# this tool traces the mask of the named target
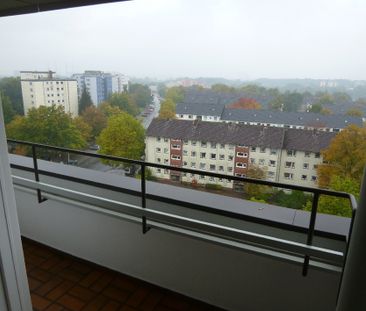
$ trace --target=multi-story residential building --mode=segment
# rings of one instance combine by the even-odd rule
[[[338,132],[352,123],[358,126],[363,126],[363,121],[361,117],[357,117],[339,114],[329,115],[324,115],[319,113],[303,112],[285,112],[266,110],[251,110],[230,108],[220,103],[178,103],[176,107],[176,118],[184,120],[195,120],[197,119],[205,121],[223,122],[265,126],[314,130],[314,129],[331,132]]]
[[[336,134],[322,131],[307,131],[300,129],[289,129],[277,127],[269,127],[227,123],[179,120],[162,120],[154,119],[147,130],[146,139],[146,161],[151,162],[212,172],[243,177],[247,176],[248,168],[255,165],[265,171],[267,180],[286,183],[293,183],[306,186],[317,186],[317,166],[323,162],[320,152],[328,146],[331,140]],[[189,182],[208,183],[217,183],[227,187],[232,187],[233,183],[225,179],[219,179],[196,174],[186,174],[160,169],[154,169],[153,173],[158,177]]]
[[[102,102],[106,100],[112,93],[120,93],[128,90],[129,78],[124,75],[117,73],[105,73],[101,71],[86,71],[81,74],[74,74],[72,77],[77,80],[78,88],[78,95],[80,99],[82,93],[86,87],[86,89],[90,96],[94,105],[98,105]]]
[[[78,116],[78,104],[77,81],[73,79],[59,78],[54,76],[55,72],[49,71],[20,71],[21,79],[21,84],[24,110],[26,114],[30,108],[37,108],[41,106],[62,105],[65,109],[66,112],[70,113],[74,116]]]

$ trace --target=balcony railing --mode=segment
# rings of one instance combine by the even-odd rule
[[[19,186],[37,190],[38,202],[41,203],[49,198],[62,198],[66,201],[71,200],[80,204],[85,208],[115,217],[141,223],[143,233],[146,234],[152,227],[170,231],[215,243],[243,250],[264,254],[275,257],[280,253],[288,255],[286,259],[298,262],[302,261],[302,275],[307,276],[310,259],[312,259],[312,264],[320,268],[341,271],[347,255],[348,244],[344,252],[313,245],[314,235],[323,234],[315,229],[319,197],[325,195],[349,200],[352,211],[352,217],[347,242],[349,241],[352,233],[352,226],[357,207],[357,203],[353,195],[346,193],[317,188],[305,187],[301,186],[227,175],[148,162],[98,154],[83,151],[21,141],[13,140],[8,140],[8,143],[26,146],[30,149],[33,161],[33,167],[28,167],[17,164],[12,164],[12,168],[28,171],[34,173],[34,180],[14,176],[14,183]],[[149,167],[225,179],[243,183],[251,183],[273,187],[307,192],[313,194],[309,225],[305,230],[295,226],[283,224],[275,221],[250,217],[246,217],[252,222],[268,226],[306,233],[306,244],[278,238],[271,236],[238,229],[209,222],[181,216],[175,214],[158,211],[154,209],[147,208],[145,200],[153,198],[152,194],[146,193],[146,171]],[[40,182],[40,175],[61,179],[119,192],[125,191],[125,189],[111,185],[40,169],[38,165],[40,158],[37,154],[46,150],[67,153],[140,166],[141,170],[140,190],[139,194],[141,201],[141,205],[134,205],[108,199]],[[212,208],[204,210],[210,213],[237,219],[244,219],[242,214]],[[203,210],[200,206],[175,201],[169,198],[159,197],[158,201],[177,204],[195,210]]]

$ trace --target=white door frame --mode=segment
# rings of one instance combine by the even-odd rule
[[[23,251],[21,241],[19,225],[15,199],[8,157],[8,150],[5,132],[5,128],[1,101],[0,97],[0,281],[2,283],[7,311],[32,311],[32,308],[28,283],[24,261]]]

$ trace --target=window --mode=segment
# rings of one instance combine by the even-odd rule
[[[256,147],[251,147],[250,151],[252,152],[256,152]]]
[[[201,169],[205,169],[205,163],[200,163],[199,169],[200,168]]]
[[[173,155],[175,154],[171,155],[171,159],[174,160],[181,160],[181,156],[177,155]]]
[[[235,146],[231,144],[228,145],[229,150],[233,150]]]
[[[191,162],[191,168],[196,168],[196,163],[195,162]]]
[[[206,153],[205,152],[201,152],[200,154],[200,158],[206,158]]]
[[[160,142],[162,140],[160,139],[162,138],[158,137],[156,138],[157,142]]]
[[[287,156],[293,157],[291,156],[296,156],[296,151],[294,150],[287,150]]]
[[[168,142],[170,140],[168,138],[164,138],[164,142]]]
[[[164,148],[164,153],[167,154],[168,152],[168,148]]]
[[[305,181],[306,179],[307,181],[307,175],[301,175],[301,179]]]
[[[236,167],[242,168],[246,168],[247,166],[247,164],[242,162],[237,162],[236,165]]]
[[[244,174],[236,173],[235,176],[240,177],[246,177],[246,175]]]
[[[205,179],[205,176],[203,175],[199,175],[199,179]]]
[[[188,115],[188,118],[191,119],[193,118],[193,115]]]
[[[268,171],[267,174],[268,178],[273,179],[275,176],[275,172],[271,171]]]
[[[186,145],[188,145],[188,140],[183,140],[183,144]]]
[[[229,161],[232,161],[233,159],[233,155],[229,155],[228,158]]]
[[[180,114],[180,118],[183,118],[185,116],[182,114]]]
[[[311,152],[310,154],[310,152],[305,152],[305,157],[310,157]]]
[[[259,165],[264,165],[265,164],[265,160],[263,159],[259,159]]]
[[[194,157],[196,156],[196,152],[195,151],[191,151],[191,156]]]
[[[186,155],[184,156],[188,155],[188,151],[187,150],[183,150],[183,155]]]
[[[216,148],[216,143],[211,143],[211,148]]]
[[[292,180],[293,178],[293,174],[291,173],[284,173],[284,177],[285,179],[289,179]]]
[[[207,146],[207,142],[201,142],[201,147],[206,148]]]
[[[209,177],[209,181],[214,181],[214,177]]]
[[[194,146],[196,146],[196,141],[191,141],[191,145]]]
[[[308,169],[309,167],[309,163],[303,163],[303,169]]]
[[[243,152],[237,152],[237,157],[248,157],[248,154]]]
[[[223,166],[219,166],[218,169],[220,171],[224,171],[224,167]]]
[[[172,144],[171,147],[172,149],[179,150],[181,149],[181,146],[177,144]]]
[[[317,180],[317,177],[316,176],[312,176],[311,180],[314,182],[318,181]]]
[[[272,167],[276,166],[276,161],[272,160],[269,161],[269,166],[273,166]]]
[[[265,147],[261,147],[260,149],[260,153],[265,153],[266,152],[266,148]]]
[[[250,162],[251,164],[255,164],[255,158],[250,158]]]
[[[212,153],[211,152],[210,158],[213,160],[217,159],[216,158],[216,154]]]
[[[212,164],[210,166],[210,171],[215,171],[216,170],[216,166]]]
[[[316,153],[315,154],[315,158],[320,158],[320,153],[318,152]]]
[[[318,167],[318,165],[316,163],[314,166],[313,164],[313,169],[317,169]]]
[[[187,166],[188,164],[185,160],[183,163],[183,166]]]
[[[157,158],[157,162],[160,163],[161,162],[161,158]]]
[[[156,169],[158,173],[161,173],[161,170],[162,169],[158,168]]]
[[[169,160],[168,159],[164,159],[164,164],[168,164],[169,162]]]
[[[271,149],[270,152],[271,155],[276,155],[277,154],[277,150],[275,149]]]
[[[295,162],[291,162],[287,161],[285,163],[285,168],[295,168]]]
[[[225,155],[224,154],[220,154],[219,156],[219,160],[225,160]]]
[[[220,148],[223,149],[225,148],[225,144],[220,144]]]
[[[228,172],[232,172],[233,168],[230,166],[226,168],[228,169],[227,170]]]
[[[160,153],[161,152],[161,148],[157,147],[156,150],[157,153]]]

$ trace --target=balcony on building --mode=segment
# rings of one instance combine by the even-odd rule
[[[37,146],[36,157],[9,154],[13,177],[19,220],[33,301],[41,305],[37,310],[45,310],[53,304],[61,308],[76,299],[76,310],[86,310],[89,302],[101,293],[93,290],[94,285],[101,291],[105,304],[114,304],[122,310],[258,310],[334,310],[336,303],[350,229],[350,219],[331,215],[317,214],[312,239],[309,240],[311,212],[290,209],[182,187],[177,183],[162,183],[113,174],[41,159],[44,146]],[[60,264],[66,259],[71,270],[65,268],[66,280],[58,273],[49,274],[47,262],[57,271],[57,264],[52,265],[52,259]],[[77,294],[66,291],[61,297],[51,294],[63,281],[70,283]],[[146,294],[137,305],[128,304],[128,299],[142,292]],[[107,281],[99,276],[90,284],[82,280],[89,274],[102,276],[107,275]],[[202,171],[174,167],[174,171],[203,174]],[[156,167],[167,168],[162,164],[150,164]],[[76,151],[79,155],[88,156],[83,151]],[[211,172],[203,172],[210,176],[219,175]],[[234,179],[241,181],[240,177],[230,176]]]

